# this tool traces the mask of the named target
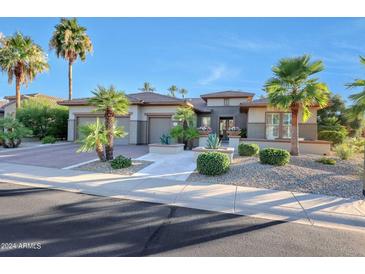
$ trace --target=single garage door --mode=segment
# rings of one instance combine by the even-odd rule
[[[160,143],[160,137],[164,134],[169,134],[172,124],[171,117],[150,117],[149,120],[149,143]]]
[[[97,122],[96,121],[96,117],[98,116],[79,116],[81,117],[77,117],[77,122],[76,124],[78,128],[79,126],[84,125]],[[126,117],[118,117],[117,119],[116,117],[117,126],[123,126],[125,131],[129,133],[129,121],[130,119]],[[114,141],[115,144],[119,144],[124,145],[129,144],[129,134],[125,137],[123,138],[116,138]],[[99,118],[100,122],[104,123],[104,117],[100,116]],[[77,140],[80,135],[80,133],[78,129],[76,139],[77,137]]]

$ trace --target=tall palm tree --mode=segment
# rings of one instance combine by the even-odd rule
[[[69,100],[73,99],[72,98],[72,66],[77,59],[78,58],[85,62],[87,53],[91,53],[93,49],[92,43],[89,37],[86,33],[86,28],[79,25],[76,18],[70,19],[62,18],[59,24],[55,26],[55,30],[49,43],[51,49],[55,50],[57,57],[61,57],[68,61],[68,65],[69,95]]]
[[[182,98],[186,98],[184,97],[188,94],[188,90],[184,88],[180,88],[182,89],[179,89],[179,93],[181,94]]]
[[[45,71],[48,70],[49,66],[47,60],[47,56],[39,45],[35,44],[29,36],[23,36],[22,33],[18,32],[9,37],[2,37],[0,40],[0,69],[8,74],[8,81],[10,85],[15,77],[16,99],[16,108],[18,109],[20,106],[21,97],[20,92],[21,85],[26,85],[34,79],[36,75]]]
[[[141,91],[146,92],[154,92],[155,90],[155,88],[151,85],[152,84],[148,82],[144,82],[143,87],[138,89]]]
[[[113,86],[106,88],[102,86],[98,86],[92,93],[96,96],[88,100],[91,106],[95,106],[95,111],[102,112],[104,113],[105,121],[105,126],[107,138],[107,143],[105,146],[106,160],[113,160],[113,150],[115,126],[115,115],[124,115],[128,114],[129,101],[124,92],[118,90]],[[122,137],[121,135],[117,137]]]
[[[299,137],[298,120],[299,110],[301,109],[303,114],[301,118],[304,121],[308,120],[311,114],[309,107],[315,105],[323,108],[328,102],[330,93],[326,84],[319,82],[317,78],[311,78],[309,77],[323,70],[324,68],[322,61],[318,61],[310,62],[310,56],[306,55],[298,57],[281,59],[277,65],[272,68],[274,76],[265,83],[265,89],[268,94],[269,104],[279,109],[288,110],[291,112],[291,155],[299,155]]]
[[[365,79],[354,79],[356,80],[352,83],[346,84],[347,88],[360,88],[363,90],[358,93],[350,95],[349,98],[353,101],[353,105],[350,107],[349,112],[350,119],[353,120],[360,118],[364,118],[365,114]],[[363,194],[365,197],[365,149],[364,151],[364,167],[363,188]],[[361,56],[360,55],[360,60],[361,64],[365,65],[365,58]]]
[[[178,87],[176,85],[172,85],[172,86],[168,88],[169,94],[170,96],[175,97],[176,97],[176,92],[178,91]]]

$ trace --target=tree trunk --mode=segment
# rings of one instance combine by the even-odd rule
[[[114,124],[114,119],[115,119],[113,111],[111,109],[107,109],[105,113],[105,127],[107,131],[107,143],[105,146],[106,161],[107,160],[113,160],[113,146],[114,138],[113,134]]]
[[[16,109],[20,108],[21,104],[20,88],[20,77],[18,76],[16,76]]]
[[[292,109],[291,129],[291,155],[296,156],[300,155],[299,154],[299,140],[298,121],[298,116],[299,108],[296,106],[295,105]]]
[[[72,66],[73,62],[71,61],[69,61],[69,69],[68,73],[69,87],[69,100],[72,100]]]
[[[102,144],[98,143],[96,146],[96,152],[100,161],[104,162],[106,160],[105,158]]]

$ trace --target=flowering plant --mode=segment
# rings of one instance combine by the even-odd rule
[[[198,131],[211,131],[213,130],[209,127],[203,126],[199,127],[198,126]]]
[[[231,127],[227,130],[230,131],[240,131],[242,130],[238,127]]]

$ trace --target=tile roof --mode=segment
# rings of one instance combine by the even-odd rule
[[[180,105],[185,103],[184,99],[177,98],[166,95],[159,94],[154,92],[138,92],[140,93],[136,93],[126,94],[126,95],[132,104],[141,104],[146,105],[150,104],[175,105]],[[61,105],[74,106],[78,106],[87,105],[90,98],[78,98],[80,99],[76,99],[60,101],[57,103]]]
[[[188,102],[192,104],[194,109],[200,112],[210,113],[211,111],[207,106],[205,101],[201,98],[188,98],[187,101]]]

